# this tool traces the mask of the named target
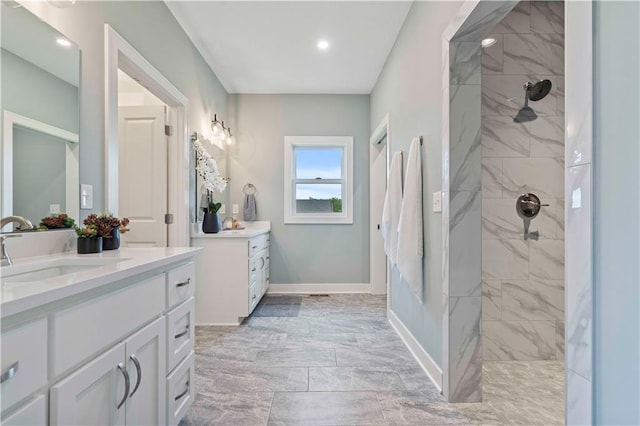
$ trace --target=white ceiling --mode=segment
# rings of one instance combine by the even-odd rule
[[[166,1],[167,5],[229,93],[334,93],[370,94],[411,6],[411,1]],[[329,49],[322,51],[315,46],[321,38],[331,43]]]

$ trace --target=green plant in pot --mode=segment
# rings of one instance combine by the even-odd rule
[[[120,234],[125,232],[129,229],[126,228],[129,223],[129,219],[125,218],[119,219],[111,214],[103,213],[99,215],[91,214],[82,222],[87,226],[92,226],[96,228],[98,235],[102,237],[103,250],[114,250],[119,248],[120,244]]]
[[[77,242],[77,250],[78,254],[102,253],[102,237],[100,236],[96,227],[92,225],[88,225],[81,228],[74,225],[74,229],[78,237]]]
[[[206,201],[201,207],[204,213],[203,218],[202,231],[205,233],[215,233],[219,232],[221,228],[221,224],[218,212],[221,207],[221,202],[214,202],[214,193],[218,192],[222,193],[226,188],[227,182],[220,174],[215,160],[198,139],[196,134],[191,140],[195,151],[197,160],[196,171],[203,180],[202,190],[206,190]]]

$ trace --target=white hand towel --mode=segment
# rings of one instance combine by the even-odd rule
[[[409,287],[419,300],[423,301],[423,225],[422,202],[422,160],[420,139],[414,138],[411,144],[405,177],[405,184],[398,228],[398,242],[397,265],[402,278],[408,283]]]
[[[397,265],[398,233],[398,225],[402,200],[402,152],[397,152],[393,154],[388,180],[382,215],[381,231],[384,242],[384,249],[392,266]]]

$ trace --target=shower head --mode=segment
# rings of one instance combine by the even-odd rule
[[[552,88],[552,84],[550,80],[546,79],[545,80],[541,80],[534,84],[529,82],[524,86],[528,99],[532,101],[538,101],[542,99],[548,95]]]

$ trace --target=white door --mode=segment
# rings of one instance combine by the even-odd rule
[[[94,360],[51,388],[50,395],[50,425],[125,425],[125,403],[118,407],[125,397],[124,373],[118,368],[119,363],[124,370],[124,364],[121,364],[124,358],[124,344],[120,344]]]
[[[384,243],[380,227],[387,184],[388,156],[388,136],[385,129],[382,139],[374,140],[370,145],[370,256],[370,285],[372,294],[387,294],[387,259],[384,249]]]
[[[167,211],[167,137],[165,133],[165,118],[166,114],[164,106],[127,106],[119,108],[119,207],[118,216],[130,218],[129,232],[122,235],[122,245],[132,247],[167,247],[167,226],[164,221],[164,216]]]
[[[129,397],[126,403],[126,424],[131,425],[161,425],[166,424],[166,388],[165,384],[166,362],[166,320],[163,316],[125,341],[127,367],[131,381],[131,385]]]

